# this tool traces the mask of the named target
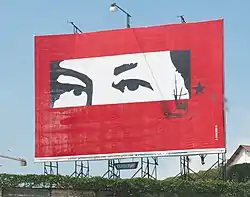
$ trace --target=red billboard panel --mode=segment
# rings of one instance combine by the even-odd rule
[[[40,36],[35,36],[35,161],[52,160],[97,159],[127,157],[160,156],[225,152],[223,100],[223,20],[216,20],[204,22],[125,29],[79,34]]]

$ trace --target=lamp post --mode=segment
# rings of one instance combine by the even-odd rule
[[[21,158],[17,158],[4,155],[0,155],[0,159],[1,158],[12,160],[19,161],[21,166],[27,166],[27,161],[25,159]]]
[[[115,11],[119,10],[126,14],[126,27],[129,28],[130,28],[131,24],[130,26],[130,21],[131,15],[115,3],[112,3],[109,9],[111,13],[112,12],[117,12]]]
[[[80,33],[78,32],[83,33],[74,23],[75,22],[67,22],[72,25],[74,34],[78,33]]]
[[[179,17],[181,19],[181,23],[186,23],[185,18],[184,20],[184,15],[179,15],[181,16],[176,16]]]

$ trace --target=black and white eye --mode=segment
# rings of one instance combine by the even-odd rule
[[[71,92],[73,89],[73,95],[76,96],[81,96],[84,91],[87,95],[87,98],[86,105],[90,105],[92,104],[93,84],[92,80],[86,75],[70,69],[62,68],[60,66],[61,61],[54,61],[56,62],[51,62],[50,67],[50,105],[53,109],[55,103],[60,97],[63,94],[67,92]],[[66,80],[61,80],[64,79]]]
[[[124,93],[125,89],[126,86],[128,90],[133,91],[137,90],[139,87],[140,86],[153,90],[153,89],[150,83],[146,81],[138,79],[125,79],[127,80],[122,80],[118,83],[116,85],[113,81],[112,86],[112,87]]]

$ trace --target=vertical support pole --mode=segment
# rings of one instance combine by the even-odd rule
[[[106,177],[110,179],[120,178],[120,170],[118,170],[116,169],[114,164],[117,163],[121,162],[119,161],[121,160],[117,160],[117,162],[114,160],[108,160],[108,168],[107,172],[102,176],[104,177],[108,176]]]
[[[220,178],[220,179],[225,180],[226,180],[226,154],[224,153],[220,154],[218,154],[218,167]]]
[[[188,180],[189,178],[189,174],[190,170],[189,165],[189,157],[187,156],[180,156],[180,172],[181,176],[184,180]]]
[[[145,158],[141,158],[141,177],[143,178],[147,177],[148,178],[157,179],[157,171],[158,161],[158,157],[154,157],[150,158],[149,157]],[[152,160],[152,162],[149,161]],[[145,168],[144,166],[145,163]]]
[[[89,161],[75,161],[74,164],[74,171],[71,175],[71,176],[80,177],[89,177]]]
[[[127,28],[130,28],[131,27],[130,22],[130,18],[131,16],[127,14]]]
[[[59,173],[59,167],[58,162],[44,162],[44,175],[50,175],[48,174],[53,175],[51,174],[55,175],[58,175]]]

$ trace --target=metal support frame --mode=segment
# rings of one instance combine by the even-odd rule
[[[220,177],[222,180],[226,180],[226,153],[222,153],[224,154],[218,154],[218,161],[217,165],[218,163],[218,168],[220,176]]]
[[[59,173],[59,167],[58,162],[44,162],[44,175],[58,175]]]
[[[189,166],[190,161],[189,156],[181,156],[180,159],[180,174],[184,179],[188,179],[189,178],[189,174],[191,170]]]
[[[152,162],[150,162],[150,158],[141,158],[141,177],[143,178],[147,177],[148,178],[157,179],[157,173],[158,159],[157,157],[153,157],[151,158]],[[145,169],[144,167],[145,165]],[[152,170],[151,168],[152,166]]]
[[[158,157],[154,157],[150,158],[149,157],[145,158],[141,158],[141,165],[140,167],[131,178],[133,178],[140,172],[141,172],[141,176],[142,178],[146,178],[157,179],[157,166],[159,165],[158,161]]]
[[[218,169],[220,177],[219,178],[226,181],[226,157],[225,153],[217,154],[217,160],[206,172],[201,175],[193,171],[190,167],[190,156],[180,156],[180,173],[177,174],[176,177],[180,176],[182,179],[189,180],[194,178],[190,176],[191,173],[197,175],[201,179],[205,179],[207,174],[210,170],[214,168]],[[158,161],[158,157],[149,157],[145,158],[140,158],[140,167],[134,174],[131,178],[135,178],[140,173],[142,178],[146,178],[157,179],[157,166],[159,165]],[[74,161],[74,172],[70,176],[81,177],[89,177],[90,175],[89,165],[89,161]],[[114,164],[120,162],[119,158],[115,160],[108,160],[108,171],[102,176],[111,179],[121,178],[120,170],[117,170]],[[44,162],[44,175],[59,175],[59,167],[58,162]],[[204,160],[207,155],[200,155]]]
[[[181,156],[180,159],[180,173],[176,175],[176,177],[180,176],[184,179],[187,180],[191,179],[190,174],[191,173],[197,175],[197,177],[202,178],[200,179],[205,179],[206,176],[209,171],[210,170],[216,167],[218,169],[220,177],[219,178],[223,180],[226,180],[226,154],[224,153],[221,153],[217,154],[217,161],[207,170],[206,171],[202,176],[192,170],[189,165],[190,161],[190,160],[189,156]],[[204,160],[207,155],[199,155],[204,158],[202,159]],[[202,160],[201,158],[201,162],[203,162]]]
[[[82,177],[89,177],[90,174],[89,171],[90,173],[89,168],[89,161],[75,161],[74,164],[74,172],[69,176]]]
[[[114,164],[116,163],[120,163],[120,160],[118,159],[116,160],[108,160],[108,171],[104,173],[106,174],[103,175],[103,177],[108,177],[106,178],[113,179],[120,178],[120,170],[117,170]]]
[[[179,17],[181,19],[181,23],[186,23],[184,16],[185,15],[181,15],[176,17]]]
[[[79,33],[83,33],[82,30],[75,25],[74,22],[67,22],[72,25],[73,29],[73,33],[75,34]]]
[[[146,178],[157,179],[157,166],[159,165],[158,161],[158,157],[148,157],[146,158],[141,158],[140,164],[140,168],[135,172],[131,178],[133,178],[140,173],[142,178]],[[108,160],[108,171],[102,176],[105,177],[106,177],[110,179],[119,178],[121,178],[121,175],[120,170],[117,170],[114,164],[116,163],[120,163],[120,160],[118,159],[116,160]]]

